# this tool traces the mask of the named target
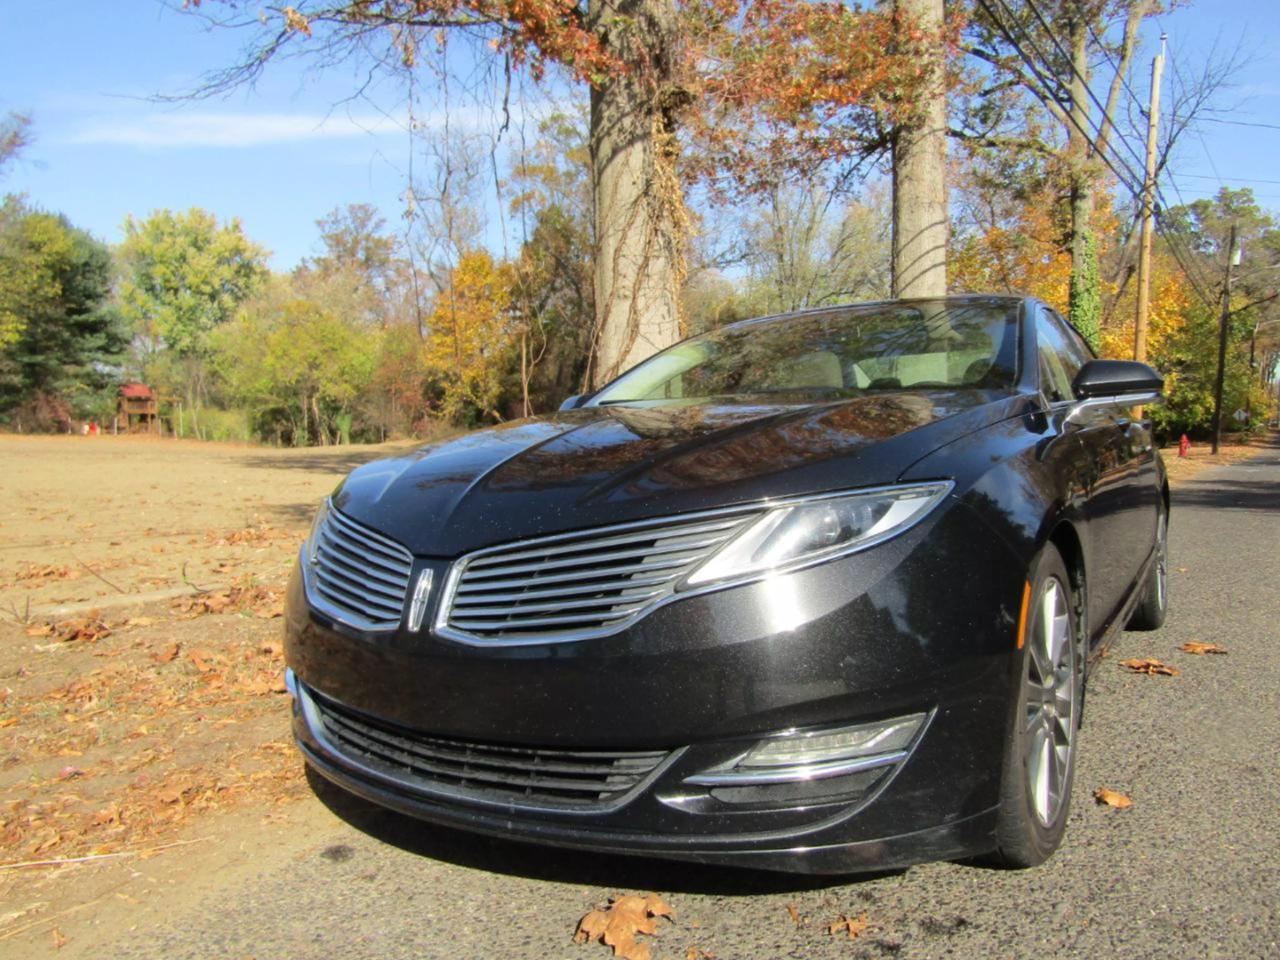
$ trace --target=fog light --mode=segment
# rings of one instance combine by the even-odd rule
[[[831,730],[791,734],[762,741],[734,760],[687,778],[685,783],[715,786],[781,783],[834,777],[897,763],[904,759],[928,717],[925,713]]]

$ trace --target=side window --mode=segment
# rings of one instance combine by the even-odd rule
[[[1050,320],[1062,333],[1067,350],[1075,360],[1078,366],[1082,366],[1090,360],[1095,359],[1095,354],[1082,338],[1060,315],[1053,311],[1049,311]]]
[[[1073,398],[1072,382],[1082,363],[1068,346],[1063,329],[1054,324],[1048,315],[1042,311],[1037,322],[1037,335],[1040,364],[1040,387],[1051,402],[1067,401]]]

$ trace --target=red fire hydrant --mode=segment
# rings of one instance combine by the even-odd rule
[[[1181,437],[1178,445],[1179,453],[1179,457],[1183,458],[1187,457],[1190,446],[1190,441],[1187,435],[1184,433]]]

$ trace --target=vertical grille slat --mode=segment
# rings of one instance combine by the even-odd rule
[[[413,562],[410,552],[395,541],[343,515],[330,505],[324,520],[314,534],[317,541],[308,561],[307,586],[313,605],[356,627],[369,630],[391,630],[399,626],[406,599]]]
[[[613,526],[513,543],[480,551],[458,561],[442,621],[446,631],[485,643],[523,643],[562,639],[581,639],[617,631],[672,595],[679,580],[760,515],[758,510],[724,515]]]

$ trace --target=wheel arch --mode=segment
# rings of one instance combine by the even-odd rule
[[[1072,595],[1075,608],[1077,628],[1086,640],[1091,642],[1092,638],[1087,618],[1087,584],[1085,552],[1079,533],[1075,525],[1070,519],[1060,518],[1050,531],[1046,541],[1054,546],[1062,557],[1071,580]]]

